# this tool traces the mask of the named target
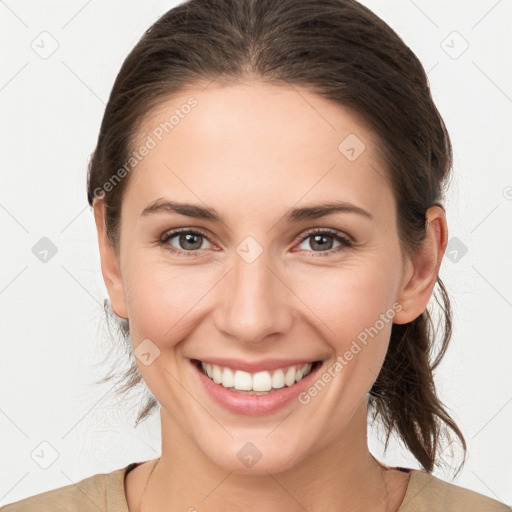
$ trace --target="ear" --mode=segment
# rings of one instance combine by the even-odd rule
[[[104,201],[96,199],[93,204],[95,221],[98,235],[98,241],[100,254],[102,275],[109,295],[111,306],[117,316],[128,319],[123,282],[121,274],[118,255],[107,236],[105,219],[106,215],[106,210]]]
[[[407,262],[407,268],[397,301],[403,307],[395,316],[394,323],[401,324],[409,323],[418,317],[426,308],[433,291],[447,244],[448,234],[445,211],[442,207],[435,205],[429,208],[426,213],[426,219],[427,225],[425,238],[422,245],[417,251],[413,258]]]

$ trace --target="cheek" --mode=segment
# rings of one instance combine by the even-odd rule
[[[375,324],[382,314],[392,307],[396,284],[394,280],[392,268],[386,269],[380,266],[372,268],[368,266],[364,268],[343,268],[318,271],[309,275],[303,274],[300,283],[298,294],[309,308],[323,321],[331,332],[330,338],[335,337],[342,339],[355,336],[362,330]]]
[[[333,379],[350,404],[349,395],[359,399],[369,391],[381,368],[387,351],[393,320],[396,313],[396,270],[394,265],[381,262],[373,266],[334,269],[330,272],[316,272],[316,276],[303,277],[299,296],[307,297],[306,304],[317,317],[316,328],[324,334],[324,338],[334,353],[332,358],[338,361],[337,367],[332,369],[332,374],[343,377]]]
[[[138,260],[135,256],[126,259],[126,271],[123,276],[123,280],[132,337],[135,344],[146,338],[153,339],[159,344],[164,340],[167,346],[173,345],[179,341],[184,329],[201,309],[201,303],[207,291],[213,288],[218,277],[215,272],[204,269],[200,272],[199,267],[184,265],[180,267],[158,259],[146,259],[143,254]]]
[[[374,333],[375,325],[379,332],[378,339],[388,339],[392,321],[386,321],[384,327],[379,319],[392,307],[395,294],[397,274],[396,262],[389,253],[387,258],[375,254],[361,261],[341,262],[337,267],[301,264],[291,269],[284,279],[292,291],[289,303],[302,312],[298,318],[314,325],[321,335],[338,354],[345,352],[353,339],[364,339],[364,333]],[[198,322],[218,305],[212,302],[212,297],[220,297],[217,289],[209,298],[208,293],[218,286],[225,286],[219,281],[225,271],[215,266],[185,264],[181,265],[171,264],[163,258],[148,258],[141,250],[139,256],[134,250],[125,260],[125,270],[123,280],[133,342],[137,344],[145,338],[153,339],[158,344],[170,348],[179,343]]]

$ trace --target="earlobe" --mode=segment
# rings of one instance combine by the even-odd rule
[[[407,273],[404,273],[404,282],[397,300],[403,308],[395,316],[394,323],[401,324],[409,323],[418,317],[425,310],[432,295],[447,244],[447,228],[445,211],[442,207],[435,205],[428,209],[426,213],[427,229],[423,243],[410,262]]]
[[[105,205],[103,200],[95,200],[93,204],[95,222],[97,230],[101,264],[101,269],[104,281],[109,295],[111,306],[117,316],[124,318],[128,318],[126,304],[123,282],[119,264],[119,259],[118,255],[107,236],[105,218]]]

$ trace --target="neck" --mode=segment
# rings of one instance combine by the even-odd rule
[[[405,493],[408,475],[396,471],[388,470],[374,459],[367,447],[366,406],[365,402],[359,407],[348,425],[333,442],[305,456],[287,470],[275,473],[244,474],[226,470],[216,465],[199,450],[192,440],[165,411],[161,409],[162,443],[162,455],[149,480],[143,498],[141,512],[162,509],[171,511],[188,510],[239,512],[240,508],[252,512],[280,512],[284,510],[314,512],[324,510],[355,511],[372,510],[385,512],[397,510]]]

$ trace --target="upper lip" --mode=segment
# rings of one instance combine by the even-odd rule
[[[195,358],[199,361],[237,370],[242,370],[251,373],[255,373],[261,371],[270,371],[295,365],[301,366],[320,360],[318,359],[267,359],[259,361],[247,361],[240,359],[232,358],[207,357],[203,358]]]

